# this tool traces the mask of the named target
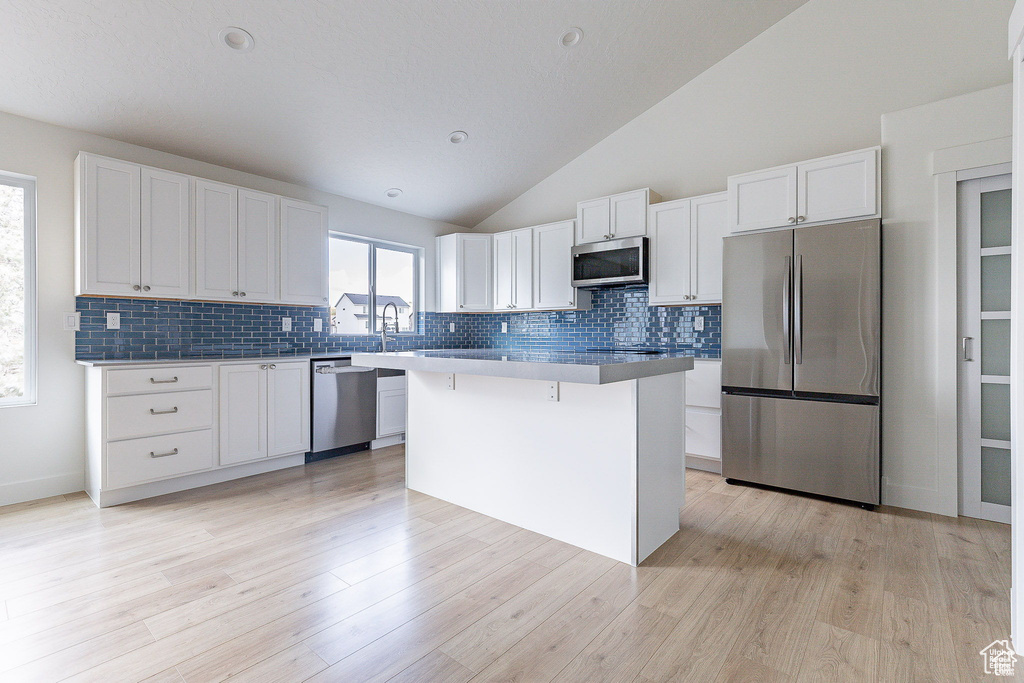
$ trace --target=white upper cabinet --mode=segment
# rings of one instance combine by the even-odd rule
[[[599,242],[605,240],[647,235],[647,214],[649,205],[660,201],[662,196],[646,188],[577,203],[576,244]]]
[[[880,216],[879,177],[880,148],[875,147],[755,172],[733,176],[728,179],[728,225],[731,232],[738,232],[772,228],[810,225],[859,218]]]
[[[649,207],[649,234],[651,241],[651,257],[649,303],[653,305],[704,303],[719,303],[721,299],[722,277],[722,240],[725,234],[726,212],[726,193],[717,193],[693,198],[660,203]]]
[[[238,188],[231,186],[197,178],[195,182],[195,256],[196,295],[200,298],[227,300],[238,298],[237,281],[237,228]]]
[[[857,152],[829,157],[799,164],[797,168],[798,224],[814,223],[876,215],[877,211],[877,150],[873,148]]]
[[[190,293],[189,270],[189,178],[185,176],[90,154],[81,153],[76,164],[78,276],[75,293],[114,296],[185,297]]]
[[[436,238],[437,262],[437,293],[438,311],[445,312],[491,311],[492,307],[492,292],[494,285],[492,273],[492,234],[456,233]]]
[[[141,171],[141,284],[144,295],[158,297],[187,297],[190,292],[190,177],[180,174],[143,167]]]
[[[277,199],[274,195],[243,189],[238,189],[237,272],[239,297],[249,301],[264,302],[275,302],[278,297],[277,277],[279,269],[278,246],[278,222]]]
[[[323,306],[328,304],[328,232],[326,207],[282,197],[280,201],[280,249],[281,265],[280,300],[287,303]]]
[[[534,307],[538,309],[564,309],[577,307],[578,293],[571,283],[572,279],[571,266],[572,261],[571,250],[574,245],[575,222],[570,220],[539,226],[533,228],[533,289]]]
[[[493,238],[494,271],[494,292],[493,309],[498,310],[510,309],[525,310],[533,307],[533,229],[528,228],[495,234]]]

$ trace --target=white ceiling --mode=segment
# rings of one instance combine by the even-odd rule
[[[138,3],[101,0],[4,0],[0,30],[0,110],[467,226],[474,225],[800,6],[805,0],[151,0]],[[237,25],[255,35],[255,50],[236,53],[214,41],[220,28]],[[568,51],[559,44],[560,33],[574,25],[584,30],[582,43]],[[453,146],[446,138],[455,129],[469,132],[469,141]],[[390,186],[405,190],[398,200],[384,197]]]

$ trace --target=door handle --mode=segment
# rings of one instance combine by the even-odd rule
[[[793,300],[794,304],[793,317],[793,337],[794,359],[794,364],[802,364],[802,311],[803,305],[802,282],[802,256],[798,254],[795,258],[794,287]]]
[[[151,384],[167,384],[176,383],[180,380],[176,375],[170,379],[162,380],[158,380],[152,377],[150,379]]]
[[[963,361],[971,362],[974,360],[972,351],[973,343],[973,337],[966,336],[962,338],[962,357]]]
[[[163,453],[158,453],[151,451],[149,455],[152,458],[158,458],[167,457],[179,454],[179,449],[175,447],[172,451]]]
[[[783,318],[784,364],[790,364],[792,360],[791,310],[791,285],[793,274],[792,261],[790,256],[785,256],[786,270],[785,277],[783,283]]]
[[[178,413],[179,410],[177,406],[176,406],[171,409],[167,410],[158,410],[151,408],[150,411],[151,415],[158,415],[173,414]]]

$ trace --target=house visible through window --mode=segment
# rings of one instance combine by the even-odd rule
[[[31,404],[35,402],[35,247],[35,181],[22,176],[0,173],[0,406]]]
[[[420,252],[418,248],[332,234],[330,242],[330,293],[332,309],[332,330],[340,334],[376,334],[386,322],[388,332],[417,332],[418,293]]]

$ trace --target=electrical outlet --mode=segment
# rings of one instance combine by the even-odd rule
[[[323,332],[323,319],[318,317],[314,319],[313,328],[315,332]]]
[[[506,322],[502,322],[501,325],[501,332],[504,333],[508,333],[508,323]]]
[[[547,397],[549,401],[559,402],[560,398],[560,387],[559,382],[548,382],[548,388]]]
[[[449,326],[449,331],[452,333],[456,332],[455,331],[455,327],[456,327],[454,322],[451,322]]]
[[[71,313],[63,313],[63,329],[67,331],[80,331],[80,324],[81,316],[80,312],[75,312]]]
[[[694,320],[694,327],[695,331],[704,331],[704,316],[696,316]]]
[[[106,329],[111,330],[116,330],[120,329],[120,314],[116,313],[108,312],[106,315]]]
[[[288,332],[292,331],[292,319],[289,317],[282,317],[282,332]]]

